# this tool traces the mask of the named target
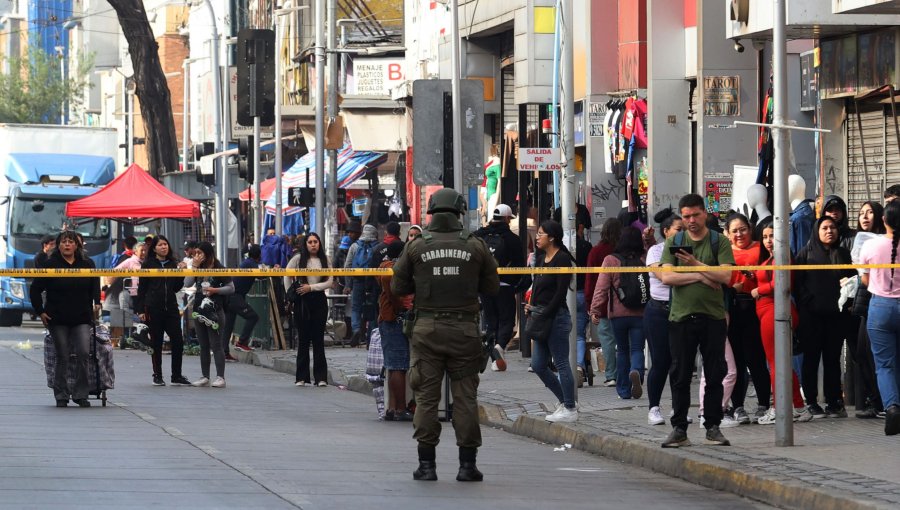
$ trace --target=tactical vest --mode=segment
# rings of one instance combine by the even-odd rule
[[[466,230],[447,232],[430,232],[426,230],[422,235],[424,242],[419,245],[414,255],[415,310],[479,312],[479,278],[485,250],[478,250],[480,241]]]

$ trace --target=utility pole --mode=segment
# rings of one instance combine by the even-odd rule
[[[774,112],[773,118],[774,156],[774,264],[779,266],[790,265],[789,236],[789,215],[791,210],[788,204],[788,132],[778,127],[786,125],[787,111],[786,0],[774,0],[773,50]],[[775,339],[776,379],[775,384],[776,418],[776,446],[793,446],[792,362],[792,330],[790,304],[790,272],[777,270],[775,278]]]
[[[204,0],[210,18],[212,30],[210,63],[213,76],[213,90],[214,96],[212,102],[215,106],[214,122],[216,153],[222,153],[226,144],[226,137],[222,125],[222,119],[224,104],[223,100],[221,74],[219,63],[219,36],[215,14],[210,0]],[[223,160],[224,156],[220,156],[214,159],[214,174],[219,176],[219,183],[216,204],[216,256],[224,264],[227,258],[228,186],[228,175],[227,166]]]
[[[190,99],[190,76],[189,74],[191,59],[186,57],[183,62],[183,117],[182,148],[182,171],[187,171],[190,146],[190,107],[189,103]]]
[[[735,125],[771,128],[774,142],[774,215],[774,265],[779,266],[790,265],[789,232],[789,216],[791,211],[788,195],[788,160],[789,134],[790,130],[829,133],[831,130],[794,126],[787,118],[788,97],[787,80],[786,22],[786,0],[774,0],[773,49],[773,75],[774,103],[772,124],[754,122],[734,121]],[[776,423],[775,432],[776,446],[793,446],[792,365],[792,324],[790,306],[790,271],[778,270],[775,274],[775,289],[774,293],[775,309],[774,325],[775,341],[775,376]]]
[[[325,111],[325,61],[326,57],[325,38],[326,19],[325,0],[316,0],[316,25],[315,52],[316,90],[315,128],[316,132],[315,163],[315,221],[316,231],[320,237],[324,238],[325,199],[324,194],[324,165],[325,125],[324,121]]]
[[[283,95],[283,85],[282,54],[281,47],[283,43],[283,36],[281,32],[281,16],[307,9],[309,6],[296,6],[274,10],[273,20],[275,35],[275,77],[274,94],[275,98],[274,109],[274,116],[275,120],[274,133],[275,145],[274,149],[275,185],[275,229],[278,236],[283,235],[282,170],[283,165],[282,144],[282,124],[281,120]],[[261,238],[256,241],[261,244]]]
[[[575,129],[574,106],[574,45],[573,28],[574,15],[573,0],[561,0],[562,13],[560,29],[562,34],[561,71],[562,94],[560,95],[562,119],[561,128],[561,145],[562,151],[560,200],[562,227],[570,244],[570,250],[574,255],[576,244],[575,240],[576,232],[574,217],[575,211],[575,152],[574,135]],[[577,364],[576,330],[571,328],[569,340],[569,363],[574,376]],[[577,307],[574,287],[570,286],[566,301],[571,317],[577,317]]]
[[[459,25],[458,0],[451,0],[451,78],[452,114],[453,158],[453,177],[454,189],[468,199],[463,183],[462,166],[462,130],[461,117],[462,113],[460,83],[461,66],[460,61],[460,36]]]
[[[335,51],[337,42],[337,23],[336,0],[328,0],[328,49],[327,64],[329,72],[328,95],[328,115],[333,123],[338,115],[338,55]],[[329,158],[328,195],[327,216],[323,210],[322,221],[327,227],[325,240],[328,260],[333,261],[339,236],[337,228],[337,220],[336,216],[337,202],[337,150],[331,149],[328,153]]]

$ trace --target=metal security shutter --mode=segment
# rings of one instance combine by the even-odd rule
[[[848,126],[847,163],[848,170],[847,197],[847,203],[850,218],[854,218],[856,213],[864,202],[870,200],[881,200],[884,187],[885,149],[885,117],[883,108],[879,106],[875,109],[863,110],[861,114],[862,128],[862,141],[859,130],[859,123],[855,112],[850,113],[847,120]],[[864,142],[867,168],[863,164],[862,142]],[[894,143],[896,153],[896,139]],[[868,174],[868,183],[865,175]]]
[[[885,159],[885,181],[884,188],[900,183],[900,146],[898,146],[898,141],[893,115],[889,106],[886,111]],[[900,120],[900,106],[897,107],[898,122]],[[881,195],[877,198],[881,199],[884,195]]]
[[[512,65],[503,69],[502,76],[502,85],[503,97],[502,101],[503,115],[503,129],[510,124],[518,126],[518,107],[515,103],[515,79]]]

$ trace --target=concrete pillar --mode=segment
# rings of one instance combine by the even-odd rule
[[[648,217],[668,206],[676,207],[679,198],[691,190],[691,169],[690,158],[691,136],[691,123],[688,117],[690,86],[685,77],[685,42],[684,9],[682,3],[669,0],[648,0],[648,123],[649,141],[648,162],[650,170],[649,191],[650,195]]]

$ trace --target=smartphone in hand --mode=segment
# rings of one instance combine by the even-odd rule
[[[693,246],[687,245],[685,246],[670,246],[669,250],[672,255],[676,255],[680,250],[687,254],[693,254]]]

